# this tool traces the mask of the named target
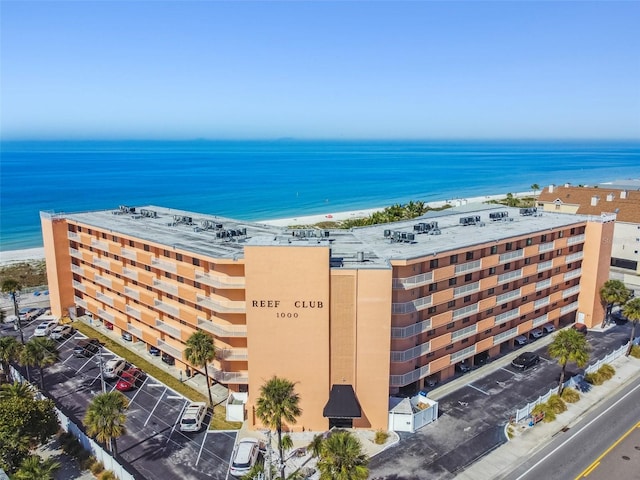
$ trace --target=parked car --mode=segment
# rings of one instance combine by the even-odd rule
[[[572,325],[572,328],[580,333],[584,334],[585,336],[588,332],[588,328],[585,324],[581,323],[576,323]]]
[[[257,460],[259,451],[259,443],[257,439],[253,438],[243,438],[238,442],[234,448],[230,469],[230,474],[237,477],[240,477],[246,474],[253,467]]]
[[[90,357],[97,353],[100,349],[101,345],[98,339],[92,338],[86,338],[78,341],[76,345],[73,350],[73,355],[77,357]]]
[[[161,356],[161,360],[165,363],[169,365],[175,365],[175,360],[172,356],[168,354],[163,352]]]
[[[122,373],[119,380],[116,384],[115,388],[119,391],[126,391],[134,389],[140,386],[144,381],[145,375],[143,371],[137,368],[130,368]]]
[[[528,340],[526,336],[524,335],[520,335],[516,337],[515,337],[514,341],[516,345],[524,345],[528,343]]]
[[[19,310],[19,313],[21,321],[28,322],[34,320],[37,316],[41,315],[40,310],[39,308],[33,307],[24,307]]]
[[[530,337],[534,339],[535,339],[539,338],[543,336],[543,330],[538,328],[533,330],[530,333]]]
[[[122,332],[122,334],[121,335],[123,340],[131,342],[132,340],[133,342],[133,337],[131,333],[127,332]]]
[[[114,327],[112,323],[108,322],[103,323],[108,330],[113,330]]]
[[[114,379],[118,377],[125,369],[127,365],[124,359],[120,358],[109,359],[104,365],[103,370],[103,375],[105,379]]]
[[[152,346],[149,349],[149,354],[155,356],[160,356],[161,354],[161,352],[158,347]]]
[[[73,335],[75,331],[74,328],[69,325],[58,325],[51,331],[50,337],[55,340],[59,340],[63,339],[68,338]]]
[[[47,321],[39,324],[34,331],[33,336],[36,337],[43,337],[47,336],[52,333],[52,332],[57,325],[57,321]]]
[[[553,332],[554,330],[555,332],[555,328],[554,324],[550,323],[549,323],[542,326],[543,333],[548,334]]]
[[[511,362],[512,366],[519,369],[524,370],[539,363],[540,359],[539,355],[531,352],[523,352]]]
[[[202,424],[206,415],[207,411],[206,403],[202,402],[193,402],[187,406],[182,415],[180,421],[180,431],[185,432],[197,432],[202,428]]]
[[[469,372],[471,369],[471,367],[464,361],[457,363],[456,366],[457,370],[463,373]]]

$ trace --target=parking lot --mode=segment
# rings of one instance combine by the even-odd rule
[[[479,377],[474,375],[472,380],[439,400],[439,419],[412,434],[400,434],[400,443],[372,458],[370,463],[371,479],[403,480],[428,478],[435,480],[452,479],[459,472],[506,441],[504,427],[515,410],[534,400],[540,395],[557,386],[561,368],[557,362],[549,357],[546,346],[536,346],[536,340],[515,350],[522,352],[529,351],[537,353],[541,358],[538,364],[523,371],[508,364],[498,366],[495,358],[480,369],[488,373]],[[631,327],[628,323],[615,326],[604,332],[588,332],[587,339],[591,347],[591,364],[628,341]],[[570,363],[567,367],[567,375],[579,373],[583,370]],[[464,375],[459,375],[458,381],[464,382]]]
[[[128,470],[138,478],[187,479],[227,479],[229,463],[237,431],[207,431],[206,426],[198,433],[184,433],[179,430],[179,420],[189,400],[147,375],[139,387],[122,393],[130,400],[126,423],[127,433],[117,440],[118,452]],[[100,369],[100,354],[87,358],[73,356],[72,351],[78,340],[85,337],[77,331],[73,337],[59,342],[60,361],[45,369],[45,389],[63,411],[80,426],[88,405],[93,397],[102,391],[102,377]],[[29,339],[38,323],[37,319],[24,328],[25,339]],[[105,381],[105,391],[114,390],[118,378]],[[102,359],[105,363],[115,355],[103,349]],[[37,369],[31,369],[31,380],[37,379]],[[210,412],[202,424],[209,425]],[[1,333],[14,335],[18,332],[6,331]]]

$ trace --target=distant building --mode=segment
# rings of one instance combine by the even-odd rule
[[[431,382],[452,377],[458,368],[466,368],[513,347],[514,340],[550,322],[557,327],[578,320],[591,326],[601,323],[604,311],[596,292],[607,279],[615,215],[588,217],[490,205],[467,205],[403,222],[347,230],[289,229],[152,206],[66,214],[41,213],[52,313],[87,314],[132,337],[133,351],[144,352],[152,346],[175,357],[176,368],[186,371],[185,342],[194,331],[201,330],[213,336],[218,353],[210,368],[214,378],[234,391],[248,392],[246,415],[251,427],[259,428],[254,406],[261,385],[274,374],[295,382],[303,413],[293,430],[325,430],[333,426],[380,429],[389,427],[389,395],[417,393]]]
[[[538,205],[546,212],[557,212],[587,215],[598,215],[610,213],[616,213],[616,222],[614,230],[611,260],[611,265],[628,271],[636,275],[640,275],[640,182],[630,184],[603,184],[592,187],[559,186],[551,185],[543,189],[538,198]]]

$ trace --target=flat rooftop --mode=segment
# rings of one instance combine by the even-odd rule
[[[108,210],[63,214],[40,213],[41,215],[67,219],[112,232],[163,244],[167,246],[215,258],[243,258],[245,245],[331,246],[332,256],[341,258],[345,267],[360,268],[388,268],[390,260],[406,260],[456,249],[577,224],[589,220],[589,216],[546,212],[529,212],[522,216],[520,209],[480,203],[431,212],[421,217],[399,222],[344,230],[336,229],[293,229],[155,206],[133,207],[120,207]],[[466,218],[471,224],[462,226],[460,218]],[[501,219],[490,218],[502,215]],[[437,229],[432,223],[437,221]],[[427,231],[420,233],[419,228]]]

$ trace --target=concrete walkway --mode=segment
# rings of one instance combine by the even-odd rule
[[[512,427],[515,434],[512,439],[466,469],[455,477],[462,480],[497,480],[503,478],[513,470],[528,459],[538,450],[550,442],[553,436],[566,427],[571,427],[579,422],[597,405],[615,395],[624,385],[640,376],[640,360],[630,357],[621,356],[610,364],[617,370],[615,376],[600,386],[594,386],[589,392],[580,394],[581,398],[577,403],[567,404],[568,410],[558,415],[555,421],[548,423],[541,422],[531,428],[523,422]]]

